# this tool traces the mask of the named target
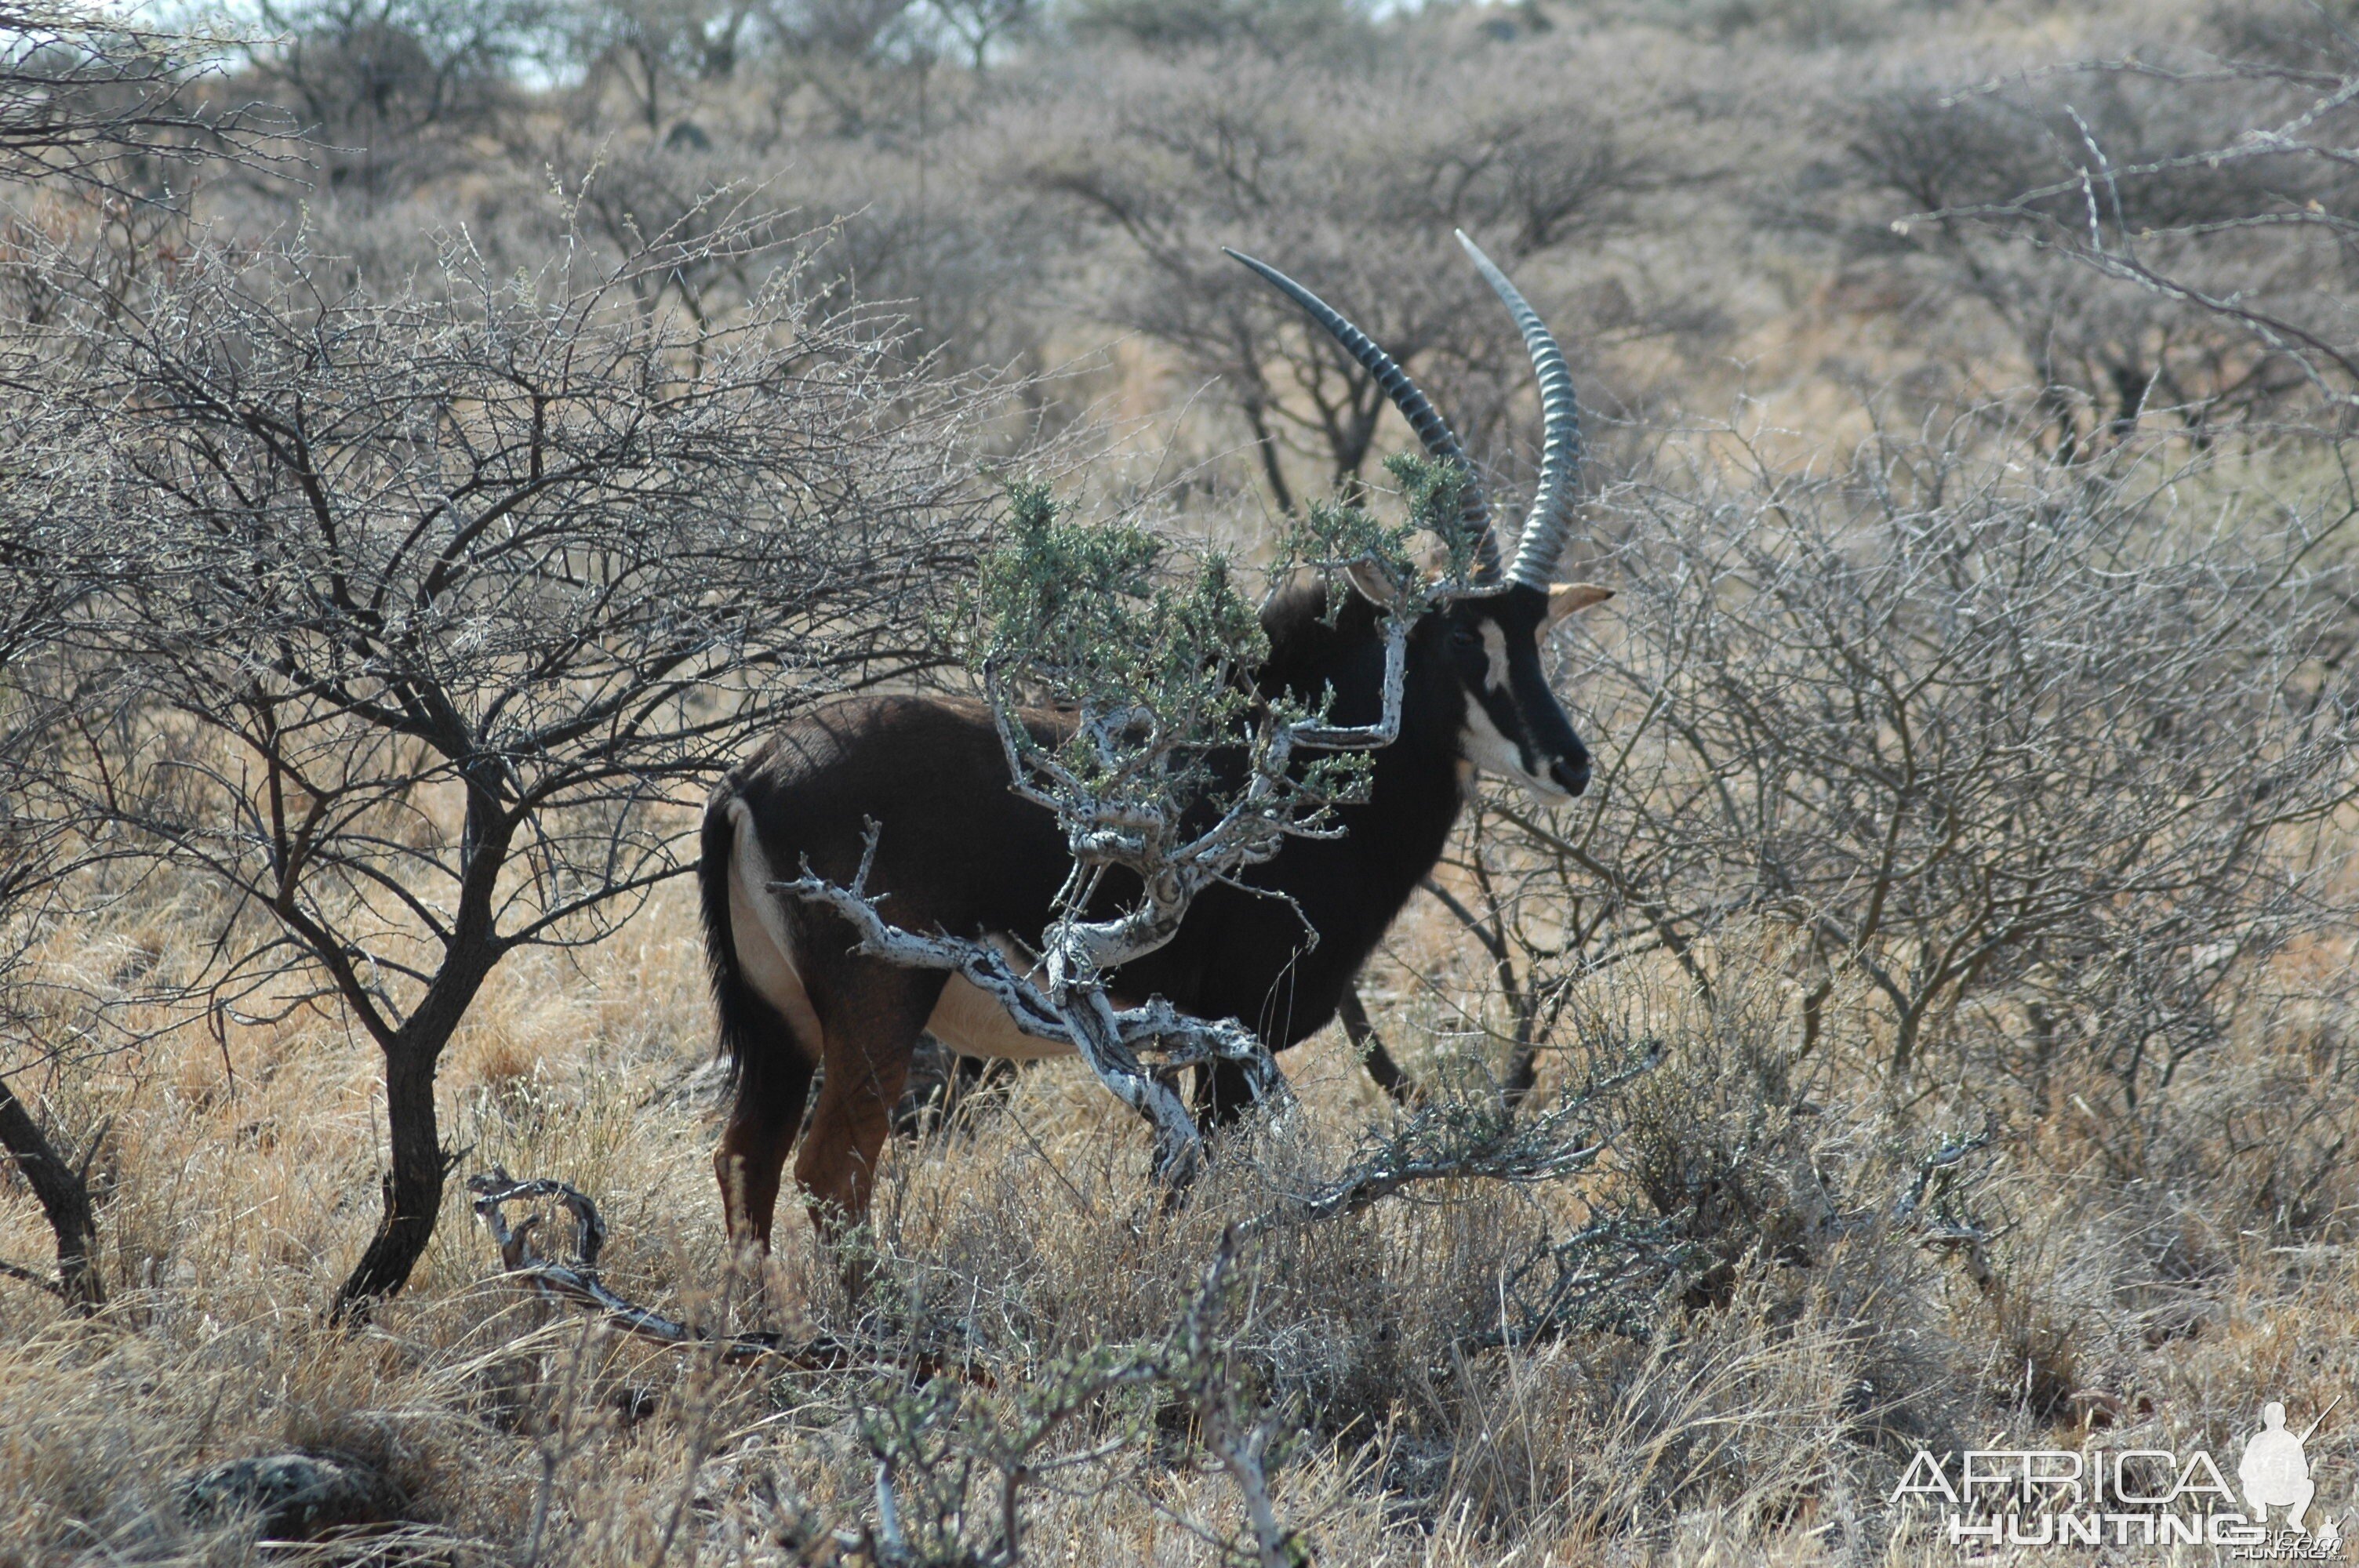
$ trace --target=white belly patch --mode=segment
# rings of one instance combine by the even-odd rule
[[[928,1021],[927,1030],[953,1051],[968,1056],[1028,1061],[1074,1054],[1073,1048],[1065,1043],[1047,1040],[1024,1033],[995,996],[961,975],[953,974]],[[1002,935],[989,938],[1011,968],[1025,972],[1027,961],[1014,943]],[[1031,967],[1026,978],[1036,982],[1041,978],[1038,967]]]
[[[952,975],[928,1022],[927,1030],[952,1050],[963,1055],[1027,1061],[1074,1054],[1073,1048],[1066,1043],[1042,1039],[1024,1033],[995,998],[961,975]]]

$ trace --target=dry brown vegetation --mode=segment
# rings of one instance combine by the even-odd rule
[[[0,13],[0,157],[10,159],[0,294],[0,1563],[559,1563],[1951,1562],[1957,1552],[1888,1500],[1919,1447],[2236,1450],[2268,1398],[2309,1419],[2321,1508],[2359,1511],[2359,1060],[2353,989],[2352,404],[2354,16],[2349,7],[1626,0],[1368,12],[1321,0],[988,0],[745,5],[324,0],[265,11],[275,42],[123,36],[63,9]],[[992,535],[991,480],[1044,471],[1079,505],[1259,547],[1280,511],[1338,490],[1387,509],[1379,460],[1408,439],[1369,382],[1215,249],[1263,253],[1345,307],[1435,394],[1509,495],[1528,479],[1533,419],[1516,339],[1451,254],[1462,223],[1508,263],[1573,351],[1593,445],[1580,569],[1621,595],[1553,650],[1599,782],[1571,806],[1485,797],[1360,985],[1376,1030],[1427,1098],[1395,1106],[1332,1029],[1285,1057],[1299,1108],[1233,1135],[1184,1204],[1164,1205],[1137,1121],[1073,1062],[1035,1067],[935,1111],[888,1159],[861,1295],[799,1216],[766,1262],[729,1255],[710,1167],[723,1098],[686,857],[700,784],[775,715],[848,685],[952,679],[930,611]],[[504,1280],[462,1179],[495,1169],[571,1183],[603,1211],[607,1285],[701,1332],[773,1334],[788,1357],[656,1346]],[[1368,1161],[1527,1137],[1560,1157],[1310,1218],[1305,1199]],[[364,1527],[216,1504],[216,1465],[297,1453],[366,1476]],[[455,506],[519,520],[507,554],[405,554]],[[388,1086],[426,1120],[387,1143]]]

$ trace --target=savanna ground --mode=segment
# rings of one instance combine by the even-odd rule
[[[691,888],[678,876],[597,907],[578,945],[508,952],[466,1006],[432,1080],[452,1177],[416,1271],[361,1320],[331,1321],[384,1202],[387,1057],[256,903],[225,890],[202,789],[150,806],[129,763],[160,754],[239,780],[239,730],[196,722],[199,662],[144,681],[197,634],[133,593],[154,639],[72,645],[134,666],[49,753],[116,814],[67,813],[63,874],[23,913],[0,1070],[89,1180],[105,1304],[81,1314],[41,1288],[55,1242],[27,1184],[0,1166],[1,1563],[1255,1561],[1242,1489],[1212,1457],[1223,1422],[1256,1431],[1277,1517],[1317,1563],[1951,1562],[1959,1552],[1889,1499],[1918,1449],[2238,1450],[2272,1399],[2306,1426],[2321,1510],[2359,1511],[2359,1064],[2350,992],[2349,356],[2344,103],[2283,129],[2355,75],[2347,7],[1645,4],[1417,10],[1108,1],[1061,7],[298,7],[277,13],[180,102],[287,116],[159,122],[198,161],[18,171],[12,188],[8,386],[16,495],[130,497],[121,525],[170,538],[183,514],[72,466],[139,477],[180,428],[106,391],[216,328],[198,260],[232,254],[395,300],[549,299],[551,254],[615,257],[633,320],[765,322],[766,342],[825,342],[966,473],[1034,465],[1090,504],[1258,548],[1296,501],[1367,483],[1405,435],[1336,359],[1221,268],[1217,242],[1266,251],[1397,349],[1515,496],[1533,425],[1518,350],[1452,260],[1452,222],[1493,243],[1573,350],[1594,444],[1581,571],[1622,591],[1551,651],[1601,777],[1580,805],[1486,804],[1361,981],[1378,1035],[1430,1098],[1422,1113],[1386,1099],[1334,1027],[1284,1057],[1299,1107],[1233,1135],[1185,1204],[1161,1203],[1141,1125],[1074,1063],[1030,1069],[892,1147],[859,1295],[798,1214],[763,1264],[726,1248],[709,1157],[724,1104]],[[606,1283],[675,1319],[832,1347],[829,1366],[651,1346],[504,1281],[460,1179],[493,1169],[572,1183],[604,1213]],[[1581,1169],[1552,1181],[1439,1180],[1341,1217],[1261,1230],[1207,1290],[1223,1239],[1400,1136],[1439,1146],[1556,1108]],[[342,1456],[397,1487],[391,1523],[296,1543],[191,1506],[185,1482],[223,1461],[294,1451]],[[447,868],[463,836],[449,777],[403,764],[353,786],[413,867]],[[654,865],[677,864],[707,759],[685,740],[614,816]],[[908,492],[948,579],[993,524],[951,487]],[[854,472],[915,485],[906,449],[823,399],[808,406]],[[357,881],[316,892],[391,961],[440,961]],[[812,619],[932,613],[925,579]],[[626,476],[592,498],[615,520],[675,503]],[[2213,1561],[2217,1550],[2126,1545],[2026,1558]],[[701,700],[796,700],[725,666]],[[793,308],[761,317],[776,255],[801,256]],[[319,402],[299,352],[255,396]],[[640,384],[625,369],[579,395],[600,411]],[[543,865],[520,860],[503,884],[529,909]],[[1653,1068],[1589,1100],[1583,1086],[1658,1053]],[[793,469],[752,430],[745,472]],[[1001,1482],[1024,1468],[1011,1541]]]
[[[2354,1263],[2332,1220],[2288,1224],[2288,1188],[2330,1217],[2352,1202],[2340,1153],[2353,1114],[2331,1022],[2223,1053],[2180,1089],[2165,1123],[2106,1122],[2078,1090],[1994,1149],[1975,1204],[2005,1220],[1988,1285],[1878,1218],[1908,1184],[1916,1129],[1979,1114],[1954,1082],[1895,1108],[1876,1062],[1843,1052],[1791,1070],[1790,1004],[1766,971],[1758,993],[1709,1016],[1677,985],[1624,980],[1581,1005],[1582,1033],[1645,1029],[1668,1043],[1668,1063],[1630,1095],[1615,1160],[1715,1159],[1745,1173],[1764,1228],[1824,1224],[1832,1190],[1862,1228],[1814,1249],[1807,1268],[1756,1251],[1709,1303],[1652,1304],[1649,1336],[1575,1331],[1527,1347],[1473,1348],[1504,1326],[1503,1274],[1630,1184],[1614,1177],[1530,1193],[1458,1185],[1258,1248],[1223,1331],[1300,1425],[1277,1494],[1322,1562],[1950,1560],[1952,1547],[1895,1537],[1885,1500],[1911,1446],[2237,1448],[2264,1394],[2318,1411],[2359,1379]],[[153,1056],[136,1074],[87,1076],[71,1087],[112,1118],[102,1160],[108,1314],[82,1324],[26,1290],[9,1296],[5,1444],[11,1551],[17,1560],[245,1561],[253,1527],[206,1533],[181,1524],[175,1484],[220,1458],[295,1448],[358,1455],[398,1480],[419,1523],[390,1542],[317,1551],[428,1561],[568,1561],[818,1559],[869,1510],[874,1464],[858,1413],[907,1376],[893,1369],[770,1372],[637,1343],[521,1298],[455,1195],[419,1276],[361,1333],[328,1327],[324,1313],[364,1235],[382,1135],[372,1064],[332,1020],[311,1016]],[[1334,1030],[1288,1057],[1302,1118],[1251,1159],[1234,1148],[1186,1210],[1160,1218],[1137,1123],[1073,1064],[1049,1065],[922,1143],[897,1145],[876,1212],[887,1282],[864,1314],[796,1222],[765,1274],[768,1305],[728,1266],[708,1163],[718,1104],[691,911],[669,894],[582,958],[533,965],[485,1001],[443,1078],[462,1167],[559,1175],[599,1197],[613,1231],[606,1276],[632,1299],[719,1326],[780,1325],[894,1355],[929,1317],[996,1393],[1061,1354],[1162,1336],[1193,1294],[1225,1222],[1259,1212],[1273,1183],[1392,1115]],[[1027,1536],[1052,1562],[1198,1561],[1214,1554],[1188,1527],[1236,1528],[1227,1483],[1142,1444],[1064,1500],[1054,1479],[1034,1491]],[[1430,1077],[1472,1047],[1457,1006],[1471,993],[1450,927],[1413,915],[1395,940],[1375,1008],[1410,1072]],[[172,958],[190,928],[168,906],[71,935],[71,962],[114,974]],[[36,1209],[15,1200],[2,1246],[32,1258],[47,1242]],[[2353,1485],[2349,1458],[2321,1441],[2314,1471],[2330,1503]]]

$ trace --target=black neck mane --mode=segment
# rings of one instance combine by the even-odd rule
[[[1440,856],[1463,803],[1461,744],[1466,698],[1447,654],[1448,628],[1440,613],[1429,613],[1411,628],[1408,643],[1400,732],[1395,743],[1377,751],[1369,798],[1340,812],[1344,837],[1330,841],[1297,840],[1251,880],[1265,886],[1283,886],[1302,899],[1321,938],[1317,958],[1356,969]],[[1332,687],[1337,722],[1372,723],[1381,716],[1383,637],[1376,610],[1356,593],[1348,595],[1329,622],[1325,587],[1316,582],[1283,589],[1266,604],[1260,616],[1272,650],[1257,678],[1263,692],[1284,691],[1312,703]]]
[[[1336,697],[1335,719],[1347,723],[1371,723],[1380,716],[1384,641],[1377,610],[1356,593],[1348,594],[1331,620],[1326,585],[1316,579],[1280,590],[1265,604],[1259,616],[1271,650],[1256,680],[1265,694],[1283,690],[1310,702],[1332,687]],[[1430,612],[1411,628],[1408,643],[1401,734],[1397,743],[1377,753],[1379,762],[1413,757],[1427,766],[1442,764],[1455,784],[1459,735],[1464,722],[1464,698],[1441,648],[1446,633],[1439,612]]]

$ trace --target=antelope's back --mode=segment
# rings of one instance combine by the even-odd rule
[[[1040,932],[1068,862],[1052,814],[1012,792],[1005,754],[985,704],[931,695],[842,698],[791,721],[720,784],[708,807],[708,822],[740,800],[775,876],[799,876],[803,866],[837,884],[849,884],[859,870],[867,824],[875,823],[878,838],[867,891],[885,896],[886,917],[907,929],[965,935],[992,931]]]

